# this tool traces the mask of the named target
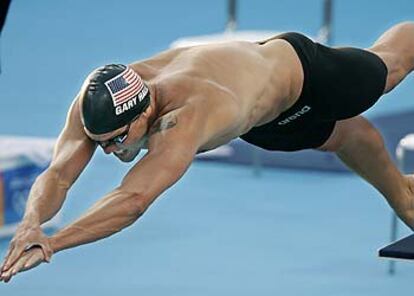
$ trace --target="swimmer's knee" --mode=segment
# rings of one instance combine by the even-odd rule
[[[364,123],[365,127],[360,130],[355,132],[359,134],[356,141],[361,142],[361,144],[365,144],[373,146],[376,148],[381,150],[384,149],[385,145],[383,138],[381,134],[369,121],[365,120],[366,122]]]
[[[367,120],[361,116],[357,116],[359,117],[353,118],[353,122],[346,127],[343,135],[344,139],[341,147],[339,147],[338,152],[339,152],[343,149],[347,149],[347,146],[358,145],[362,147],[371,146],[372,151],[383,150],[385,146],[383,138],[380,132]]]
[[[412,70],[414,66],[414,54],[411,62],[411,58],[407,58],[408,54],[402,54],[398,52],[386,51],[377,51],[371,50],[375,53],[382,59],[387,68],[387,73],[386,84],[384,89],[384,93],[387,93],[396,87]],[[414,46],[413,48],[413,54],[414,52]]]
[[[414,67],[414,22],[403,22],[393,27],[386,32],[377,40],[373,46],[368,49],[370,51],[374,53],[380,57],[386,65],[388,72],[386,87],[384,93],[390,91],[402,81],[406,75],[413,71]]]
[[[321,146],[317,150],[328,152],[339,152],[343,149],[345,149],[350,145],[359,145],[363,146],[367,145],[376,146],[373,148],[383,149],[384,143],[382,136],[378,130],[367,120],[361,116],[357,116],[352,118],[343,120],[337,122],[333,132],[326,142]]]

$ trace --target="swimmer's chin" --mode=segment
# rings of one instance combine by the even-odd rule
[[[126,154],[118,154],[114,152],[114,154],[117,158],[123,162],[128,163],[133,161],[139,153],[140,152],[136,153],[127,155],[129,154],[124,155]]]

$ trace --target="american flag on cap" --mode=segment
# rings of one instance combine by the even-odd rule
[[[145,91],[146,88],[142,80],[138,74],[134,72],[131,68],[127,67],[124,71],[107,81],[105,83],[111,95],[113,101],[114,107],[122,104],[135,97],[143,90]],[[141,99],[139,95],[140,101]]]

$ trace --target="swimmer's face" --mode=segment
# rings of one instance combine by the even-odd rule
[[[85,129],[86,134],[94,141],[98,143],[107,155],[108,154],[112,153],[123,162],[130,162],[134,160],[141,150],[147,146],[147,141],[148,119],[144,111],[144,113],[127,125],[109,133],[97,135],[91,133]]]

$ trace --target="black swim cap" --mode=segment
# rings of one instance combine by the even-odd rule
[[[83,123],[86,129],[94,134],[103,134],[113,131],[126,125],[147,108],[150,102],[150,94],[148,88],[138,74],[130,68],[124,65],[118,64],[110,64],[99,68],[93,71],[86,80],[80,94],[82,103],[81,108]]]

